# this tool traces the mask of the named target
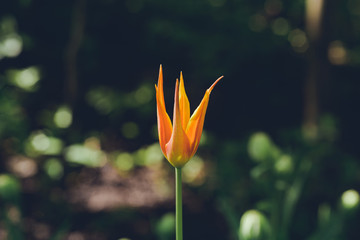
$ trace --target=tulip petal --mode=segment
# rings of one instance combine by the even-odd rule
[[[201,102],[197,108],[192,115],[190,119],[186,130],[186,134],[188,137],[190,144],[191,153],[190,158],[194,155],[197,150],[201,137],[203,129],[204,122],[207,108],[209,100],[210,94],[214,87],[222,77],[221,77],[216,80],[206,92]]]
[[[155,85],[156,91],[157,111],[158,131],[159,139],[159,143],[163,153],[164,153],[165,157],[167,156],[165,147],[166,143],[170,140],[172,132],[172,126],[171,121],[166,111],[163,89],[163,81],[162,66],[160,65],[158,82],[158,86]]]
[[[183,129],[186,129],[190,118],[190,105],[185,90],[183,76],[181,71],[180,76],[180,85],[179,100],[179,104],[182,122]]]
[[[174,102],[173,123],[173,131],[171,137],[169,141],[165,146],[167,155],[166,155],[169,162],[175,167],[182,167],[190,158],[189,153],[190,155],[190,146],[188,138],[183,128],[182,123],[180,108],[179,97],[179,82],[177,78],[176,83]]]

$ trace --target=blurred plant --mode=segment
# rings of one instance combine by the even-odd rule
[[[190,105],[185,90],[183,76],[180,72],[180,86],[177,78],[176,82],[173,115],[173,125],[171,122],[166,110],[164,98],[162,66],[160,65],[158,85],[155,85],[156,90],[157,112],[159,142],[162,151],[167,160],[175,167],[176,179],[175,183],[176,187],[176,240],[183,240],[182,219],[182,168],[191,158],[195,153],[199,145],[200,141],[207,108],[211,91],[222,77],[218,78],[209,89],[207,89],[206,93],[198,107],[190,118]]]
[[[36,90],[38,81],[40,80],[40,71],[38,67],[32,66],[24,69],[13,69],[7,70],[6,75],[7,75],[7,79],[9,79],[10,83],[17,87],[18,87],[23,90],[31,92]]]
[[[317,139],[306,139],[300,129],[283,131],[276,140],[279,142],[284,141],[284,148],[280,148],[266,132],[256,132],[250,135],[247,142],[233,141],[224,142],[219,155],[226,156],[218,162],[217,173],[221,187],[218,191],[218,206],[225,216],[232,231],[232,239],[243,239],[245,235],[238,235],[245,229],[252,229],[243,222],[251,208],[267,219],[268,224],[260,225],[253,229],[270,228],[268,235],[265,239],[312,239],[353,239],[357,234],[354,228],[354,222],[358,217],[359,194],[355,187],[358,183],[359,164],[357,160],[343,152],[336,143],[339,135],[336,118],[326,113],[319,120]],[[344,191],[348,185],[354,186],[354,189]],[[341,199],[336,204],[333,199]],[[240,213],[244,213],[241,218]],[[259,237],[254,239],[263,239]]]
[[[165,214],[160,218],[156,224],[155,229],[156,234],[159,240],[168,240],[173,239],[173,236],[175,232],[175,217],[173,213],[168,213],[166,214]]]
[[[338,206],[334,210],[326,203],[321,204],[318,209],[318,224],[317,222],[318,229],[307,239],[312,240],[323,240],[327,239],[331,240],[342,239],[346,238],[343,231],[346,223],[346,219],[351,218],[351,214],[352,216],[358,208],[359,204],[359,194],[355,189],[351,189],[344,192],[341,196]]]
[[[0,174],[0,200],[2,203],[0,206],[0,220],[3,219],[4,221],[5,227],[7,230],[7,239],[21,240],[24,239],[22,227],[22,220],[20,204],[21,189],[20,182],[15,176],[8,174]]]
[[[293,216],[297,213],[297,208],[300,200],[305,193],[305,188],[307,180],[316,169],[318,164],[332,152],[328,150],[332,148],[336,130],[333,122],[329,116],[325,116],[320,122],[319,130],[321,130],[317,142],[308,142],[306,139],[302,144],[298,142],[296,147],[291,154],[286,153],[277,146],[266,133],[261,132],[255,133],[250,137],[248,144],[248,152],[250,157],[256,164],[251,171],[250,174],[259,189],[263,190],[262,199],[254,205],[258,210],[267,213],[263,215],[255,211],[256,212],[245,212],[240,222],[239,235],[240,239],[291,239],[289,235],[291,227],[294,222]],[[349,190],[344,192],[341,198],[341,205],[336,213],[332,213],[331,207],[326,203],[319,206],[318,219],[319,217],[319,229],[308,239],[336,239],[341,238],[341,227],[346,219],[347,213],[355,210],[359,203],[359,195],[357,191],[353,190]],[[254,216],[258,216],[258,221],[252,220],[248,224],[246,219],[253,219],[247,215]],[[261,231],[267,232],[267,237],[263,238]],[[266,220],[266,216],[269,216],[269,224]],[[252,229],[248,226],[252,223]],[[254,237],[246,238],[250,235]]]
[[[11,58],[16,57],[21,53],[23,46],[23,41],[20,35],[18,34],[17,29],[17,24],[16,19],[11,16],[4,16],[0,21],[0,60],[6,57]]]
[[[260,212],[256,210],[249,210],[244,213],[242,217],[241,217],[239,230],[238,234],[240,240],[266,240],[270,239],[271,233],[271,228],[269,223],[266,217]]]

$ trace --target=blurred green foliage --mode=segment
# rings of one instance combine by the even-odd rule
[[[20,186],[20,184],[17,178],[13,176],[7,174],[3,174],[1,175],[0,176],[0,193],[2,198],[5,201],[15,202],[19,197],[21,189]]]
[[[166,69],[164,79],[166,108],[171,113],[175,80],[182,70],[190,102],[199,102],[209,84],[221,75],[226,76],[212,94],[205,123],[205,130],[197,155],[184,167],[184,239],[310,239],[358,239],[360,172],[359,124],[360,80],[360,3],[355,0],[338,1],[330,0],[324,1],[318,41],[313,40],[306,19],[311,1],[255,0],[230,0],[178,1],[152,0],[98,1],[94,0],[56,1],[17,0],[2,2],[0,13],[0,239],[29,240],[56,239],[78,239],[165,240],[174,238],[173,171],[163,157],[157,141],[156,111],[154,89],[160,63]],[[316,111],[316,122],[306,129],[307,96],[306,83],[313,68],[318,69],[316,97],[310,104]]]
[[[258,211],[254,210],[248,210],[248,211],[244,213],[240,221],[239,234],[239,240],[266,239],[270,239],[271,237],[271,228],[265,216]]]

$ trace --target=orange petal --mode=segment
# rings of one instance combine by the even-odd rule
[[[179,104],[182,122],[183,129],[186,129],[188,123],[190,118],[190,105],[185,90],[183,76],[181,71],[180,76],[180,85],[179,100]]]
[[[165,147],[166,143],[170,140],[172,131],[172,126],[171,121],[166,111],[164,98],[163,87],[163,81],[162,66],[160,65],[158,82],[158,86],[155,85],[156,90],[157,112],[158,131],[159,139],[160,146],[166,158],[166,152]]]
[[[190,156],[190,146],[189,141],[184,130],[182,126],[182,122],[179,103],[179,82],[180,81],[176,80],[176,84],[174,101],[173,124],[173,131],[171,137],[169,141],[166,145],[166,155],[169,162],[175,167],[181,167],[190,159],[189,154]]]
[[[186,136],[187,134],[190,143],[191,153],[190,158],[194,155],[197,150],[201,137],[203,129],[204,122],[207,108],[209,100],[210,94],[214,87],[219,81],[223,76],[219,78],[218,78],[206,92],[201,102],[190,118],[186,131]]]

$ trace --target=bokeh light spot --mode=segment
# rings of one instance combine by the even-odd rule
[[[36,163],[33,159],[22,156],[15,156],[11,158],[10,159],[8,163],[9,170],[15,174],[17,176],[23,178],[30,177],[34,175],[38,172],[38,168]]]
[[[248,152],[251,158],[256,161],[260,162],[268,159],[272,157],[272,152],[274,147],[271,139],[270,138],[267,134],[262,132],[258,132],[258,133],[253,134],[250,138],[248,145]]]
[[[291,157],[292,156],[287,155],[283,155],[276,161],[275,165],[275,169],[278,173],[282,174],[291,173],[293,169],[293,161]]]
[[[155,143],[147,147],[141,148],[137,151],[134,153],[135,159],[136,164],[141,165],[150,166],[155,165],[163,160],[163,155],[161,151],[161,149],[158,143]]]
[[[282,36],[284,36],[288,34],[290,26],[287,20],[283,18],[278,18],[273,21],[271,27],[272,25],[272,29],[274,33],[274,34]]]
[[[18,87],[28,91],[32,91],[36,84],[40,79],[40,72],[38,68],[34,66],[19,70],[9,70],[8,73],[9,78],[12,83]]]
[[[16,57],[20,54],[22,50],[23,44],[21,37],[16,34],[12,34],[12,35],[7,36],[2,40],[0,42],[0,60],[3,56],[8,57]]]
[[[347,209],[351,209],[359,205],[360,198],[359,193],[355,190],[351,189],[346,191],[342,194],[342,195],[341,199],[343,207]]]
[[[20,191],[21,189],[19,180],[15,177],[9,174],[0,174],[0,196],[2,199],[9,200],[16,198],[20,193]]]
[[[200,185],[204,182],[205,176],[205,166],[204,162],[200,157],[196,156],[194,156],[183,168],[183,178],[184,182],[199,186]]]
[[[7,215],[9,219],[12,223],[19,223],[21,220],[21,213],[18,207],[14,205],[10,205],[12,206],[8,206],[6,210],[7,210]]]
[[[291,31],[288,36],[288,39],[291,45],[296,52],[305,52],[308,48],[308,41],[305,32],[299,29],[295,29]]]
[[[102,151],[95,149],[90,148],[83,145],[77,144],[75,144],[70,146],[65,149],[65,159],[69,162],[70,162],[87,166],[92,167],[99,167],[105,164],[106,157],[104,153]]]
[[[144,85],[135,91],[134,96],[136,101],[140,104],[148,103],[152,99],[153,95],[153,91],[154,92],[149,86]]]
[[[268,239],[270,235],[270,231],[271,231],[269,223],[264,215],[260,212],[256,210],[249,210],[245,212],[241,218],[240,222],[239,233],[239,238],[244,240],[259,239]]]
[[[121,170],[123,171],[127,171],[131,170],[134,166],[134,160],[133,156],[129,153],[120,153],[116,158],[115,163],[116,167]]]
[[[347,52],[342,42],[340,41],[334,41],[330,43],[328,50],[328,57],[330,62],[335,65],[342,65],[346,63],[347,61]]]
[[[171,239],[175,232],[175,217],[173,213],[165,213],[156,224],[156,233],[160,238],[161,239]]]
[[[72,113],[71,109],[65,106],[63,106],[58,108],[54,115],[54,122],[58,128],[67,128],[71,125],[72,121]]]
[[[133,122],[128,122],[123,124],[121,130],[122,134],[125,138],[132,139],[136,138],[139,134],[139,128],[137,124]]]
[[[50,141],[49,139],[44,133],[40,132],[36,134],[32,137],[31,143],[35,150],[40,151],[38,152],[43,152],[48,149],[50,145]]]
[[[0,21],[0,60],[4,57],[16,57],[21,53],[23,46],[23,41],[21,37],[17,34],[17,24],[16,19],[11,16],[4,16]]]
[[[63,175],[63,166],[60,161],[59,159],[55,158],[51,158],[47,160],[44,165],[44,169],[48,176],[53,179],[55,180],[60,179]]]
[[[44,154],[51,155],[55,155],[60,154],[63,148],[63,144],[64,145],[62,140],[58,138],[53,137],[49,137],[50,145],[44,152]]]
[[[114,104],[117,102],[116,95],[114,91],[114,90],[104,87],[96,87],[98,88],[91,89],[86,95],[86,99],[89,105],[93,106],[100,114],[104,114],[104,115],[108,114],[114,110],[116,105]]]
[[[46,136],[43,131],[37,131],[33,133],[32,133],[26,142],[25,147],[26,154],[29,156],[35,157],[41,155],[56,155],[61,153],[63,149],[64,144],[62,140],[58,138]]]
[[[145,151],[145,163],[148,165],[152,165],[161,162],[163,158],[163,153],[162,155],[161,149],[159,145],[160,144],[155,143],[147,147]]]

